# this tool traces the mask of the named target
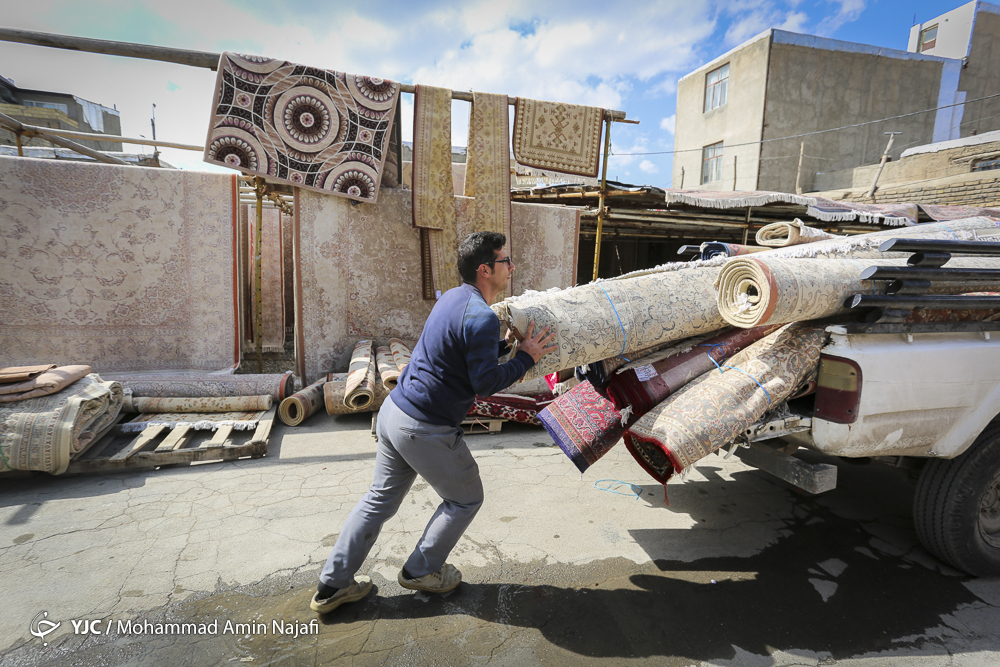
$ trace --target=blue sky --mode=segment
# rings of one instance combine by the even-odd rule
[[[692,2],[685,0],[649,2],[585,1],[558,3],[530,0],[450,2],[373,1],[366,3],[273,0],[145,2],[36,0],[6,6],[2,23],[7,27],[216,52],[230,50],[281,58],[325,68],[418,83],[615,108],[642,122],[637,126],[614,124],[609,178],[664,187],[670,184],[672,155],[627,155],[671,150],[676,81],[695,68],[770,27],[905,50],[911,23],[926,21],[964,3],[933,0],[829,0],[750,0],[743,2]],[[150,135],[149,116],[155,102],[158,138],[201,145],[207,132],[215,73],[190,67],[0,42],[0,73],[23,87],[71,93],[120,110],[125,136]],[[183,168],[217,170],[202,163],[198,153],[165,149],[164,159]],[[454,103],[453,145],[466,144],[468,103]],[[404,140],[412,133],[412,96],[403,95]]]

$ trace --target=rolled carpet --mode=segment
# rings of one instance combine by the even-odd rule
[[[862,280],[859,276],[864,269],[871,266],[906,266],[906,260],[900,259],[815,259],[768,257],[745,257],[731,259],[720,271],[717,281],[719,312],[726,322],[747,329],[765,324],[781,324],[827,317],[846,311],[845,298],[855,294],[879,294],[884,292],[887,281]],[[1000,258],[960,258],[949,260],[947,268],[1000,269]],[[961,293],[970,291],[968,284],[960,285],[932,282],[929,294]],[[982,283],[975,288],[980,291],[993,291],[1000,287],[993,283]]]
[[[472,417],[497,418],[515,422],[539,426],[543,425],[538,416],[539,411],[552,403],[555,397],[553,393],[548,392],[535,396],[527,396],[500,393],[485,397],[477,397],[468,415]]]
[[[57,475],[65,472],[70,460],[81,453],[98,439],[112,426],[120,411],[123,398],[122,386],[116,382],[105,382],[97,374],[90,374],[71,384],[56,393],[0,405],[0,471],[13,470],[40,471]]]
[[[375,383],[372,401],[366,407],[355,408],[346,404],[345,399],[347,383],[347,374],[341,373],[332,373],[327,376],[327,381],[323,388],[324,401],[327,413],[331,415],[346,414],[378,410],[389,393],[380,383]]]
[[[706,242],[701,244],[701,260],[707,260],[718,256],[729,257],[743,255],[764,251],[770,249],[765,247],[745,245],[721,242]]]
[[[371,340],[361,340],[356,345],[351,357],[343,400],[345,406],[354,410],[362,410],[368,408],[373,400],[376,387],[376,369]]]
[[[376,348],[376,362],[378,370],[379,380],[384,389],[391,391],[396,385],[401,372],[393,359],[392,352],[388,346],[380,346]]]
[[[214,397],[176,398],[144,397],[136,397],[126,394],[121,411],[131,413],[136,412],[145,414],[156,413],[202,413],[268,410],[272,404],[271,395],[249,396]]]
[[[278,417],[285,424],[291,426],[297,426],[324,406],[324,397],[323,386],[328,381],[325,377],[280,402],[278,410]]]
[[[23,400],[55,393],[91,373],[91,367],[86,365],[71,365],[51,368],[22,381],[4,384],[0,384],[0,403]]]
[[[626,355],[651,346],[721,329],[724,325],[716,304],[713,284],[718,274],[719,267],[680,263],[674,269],[634,277],[601,281],[557,291],[537,292],[507,299],[493,307],[499,319],[523,336],[532,320],[537,333],[547,326],[556,334],[553,342],[559,346],[557,350],[542,357],[526,374],[524,380],[538,378],[555,371],[600,361],[620,355]]]
[[[625,437],[626,446],[640,465],[658,482],[665,484],[674,472],[679,472],[720,448],[733,442],[769,409],[778,406],[817,374],[820,353],[826,337],[823,328],[796,322],[777,330],[738,353],[720,370],[714,369],[696,378],[630,425]]]
[[[135,397],[148,397],[181,398],[270,395],[273,402],[279,402],[295,391],[295,378],[289,371],[281,374],[232,374],[186,373],[159,374],[155,373],[106,373],[103,377],[109,381],[117,381]]]
[[[608,452],[622,437],[630,420],[635,421],[635,416],[622,416],[611,401],[588,381],[582,381],[569,391],[559,396],[538,414],[538,418],[558,446],[582,473]]]
[[[792,222],[779,222],[766,225],[756,232],[755,241],[759,246],[776,247],[783,247],[814,242],[829,239],[842,238],[841,236],[829,233],[817,228],[807,226],[801,220],[797,219]]]
[[[645,414],[670,395],[700,375],[725,363],[726,359],[777,329],[778,324],[747,329],[732,329],[696,344],[682,344],[661,353],[651,355],[644,364],[625,370],[613,376],[607,388],[608,397],[619,411],[630,407],[633,414],[638,417]]]
[[[389,342],[389,346],[395,363],[401,374],[410,361],[411,357],[411,350],[400,340],[396,338],[392,338]]]

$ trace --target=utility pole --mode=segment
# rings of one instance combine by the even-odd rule
[[[154,102],[152,105],[152,114],[151,118],[152,138],[154,142],[156,140],[155,119],[155,110],[156,106]],[[159,154],[158,147],[154,146],[154,152],[153,157],[155,162],[159,165],[158,156]]]
[[[894,140],[894,136],[898,134],[902,134],[902,132],[887,132],[883,133],[890,136],[885,150],[883,154],[876,173],[870,188],[865,197],[865,199],[871,199],[873,196],[877,188],[877,183],[884,167],[889,158],[889,154]]]

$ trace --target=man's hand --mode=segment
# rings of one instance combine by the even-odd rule
[[[528,327],[524,339],[521,343],[519,349],[524,351],[531,355],[536,363],[545,355],[558,349],[558,345],[547,346],[554,339],[556,334],[553,330],[550,334],[548,325],[540,332],[536,336],[534,333],[535,323],[533,320]]]
[[[516,342],[520,342],[523,339],[519,337],[517,333],[511,325],[507,331],[504,338],[505,342],[510,346],[514,346]]]

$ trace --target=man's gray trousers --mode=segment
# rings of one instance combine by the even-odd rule
[[[404,565],[410,576],[419,577],[438,571],[481,507],[484,497],[478,466],[466,445],[461,427],[432,425],[415,420],[396,407],[389,395],[378,412],[377,427],[378,440],[373,482],[370,489],[351,512],[320,575],[320,581],[331,587],[344,588],[350,585],[378,537],[383,524],[396,513],[417,475],[423,477],[442,499],[414,550]]]

